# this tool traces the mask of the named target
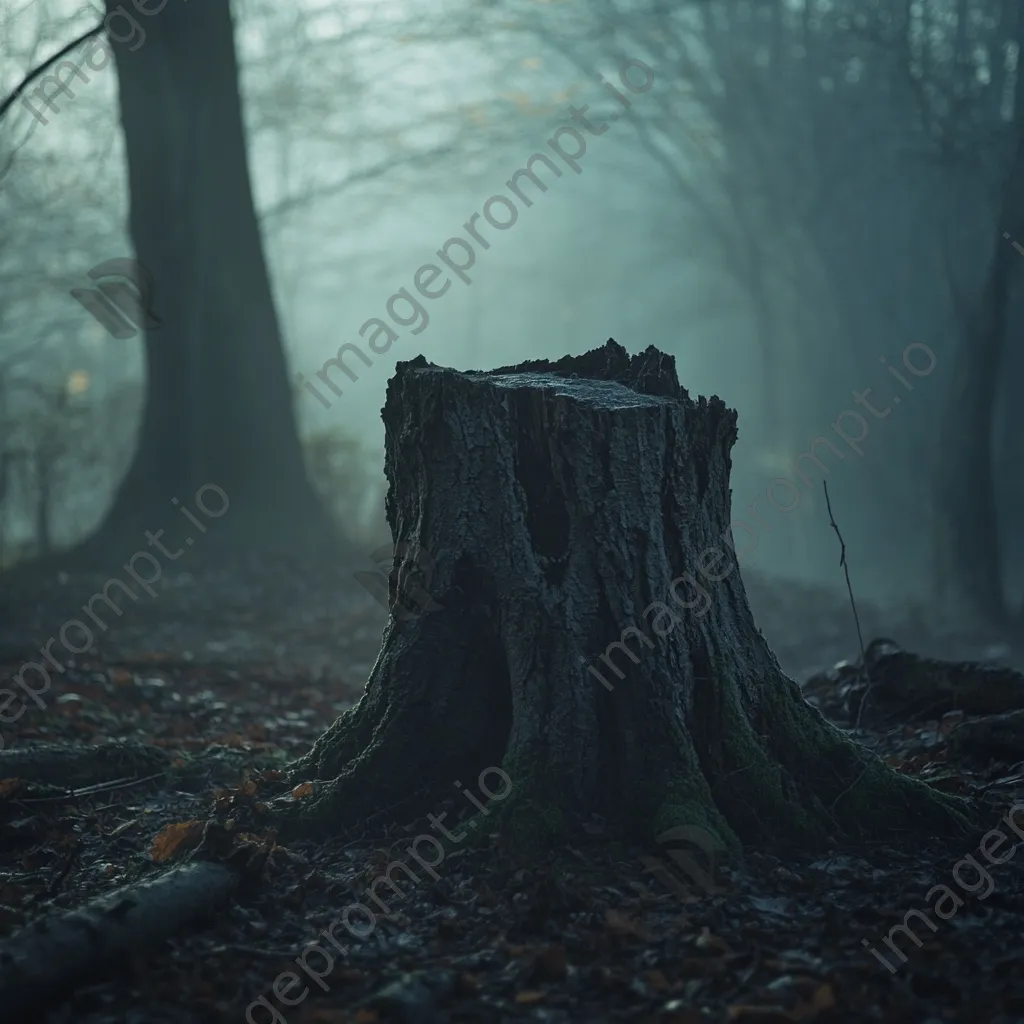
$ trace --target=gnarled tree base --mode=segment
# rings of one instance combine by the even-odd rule
[[[782,840],[810,845],[845,836],[881,835],[916,828],[939,833],[966,826],[968,805],[892,771],[825,721],[784,674],[752,620],[731,543],[729,472],[737,418],[718,398],[693,402],[678,384],[672,359],[652,348],[633,358],[612,341],[587,355],[479,373],[460,373],[417,360],[397,366],[384,409],[389,523],[401,553],[392,572],[392,612],[430,596],[442,607],[409,617],[392,615],[362,701],[336,722],[290,773],[293,781],[319,780],[312,795],[283,812],[286,831],[310,833],[344,827],[398,803],[422,811],[458,781],[472,791],[482,770],[500,765],[514,786],[489,819],[514,844],[558,843],[590,812],[600,812],[625,834],[644,839],[676,825],[698,825],[735,853],[742,841]],[[428,576],[418,552],[427,551],[437,566]],[[494,775],[480,777],[480,790],[499,788]]]

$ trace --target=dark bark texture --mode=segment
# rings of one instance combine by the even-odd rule
[[[585,355],[474,373],[431,366],[423,357],[398,365],[385,404],[387,513],[394,540],[404,553],[392,570],[393,608],[424,585],[441,609],[403,620],[392,615],[364,695],[294,767],[291,779],[318,779],[312,796],[283,812],[289,829],[339,828],[435,786],[450,793],[454,780],[470,784],[485,767],[501,765],[514,789],[492,818],[511,838],[535,845],[562,839],[589,813],[600,813],[626,834],[644,839],[676,825],[700,826],[736,852],[742,839],[820,840],[845,834],[879,834],[917,824],[940,831],[963,826],[963,805],[891,770],[828,724],[784,674],[753,621],[730,544],[730,450],[736,438],[736,415],[717,398],[692,400],[678,384],[673,359],[651,347],[634,357],[613,341]],[[435,566],[428,584],[408,552],[429,551]],[[611,688],[587,670],[596,666]]]
[[[144,22],[146,41],[133,50],[114,42],[129,177],[131,234],[137,258],[153,277],[152,314],[160,323],[146,331],[147,399],[138,449],[100,534],[85,551],[127,543],[167,521],[172,496],[189,505],[197,489],[211,482],[229,494],[228,529],[218,531],[217,543],[285,550],[298,540],[322,544],[329,532],[327,517],[307,480],[295,423],[283,349],[256,217],[248,169],[229,0],[206,0],[201,4],[172,3]]]

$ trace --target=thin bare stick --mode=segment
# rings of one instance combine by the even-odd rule
[[[103,795],[107,793],[143,784],[165,776],[169,773],[165,771],[139,778],[129,777],[99,783],[65,792],[59,795],[42,797],[26,798],[18,802],[25,804],[52,802],[69,801],[82,796],[95,795]]]
[[[866,685],[858,710],[855,727],[859,727],[865,704],[872,685],[867,668],[865,651],[861,628],[853,594],[846,554],[846,546],[832,512],[826,481],[822,481],[831,525],[836,534],[841,546],[840,560],[839,564],[844,570],[845,578],[857,632],[861,657],[861,665]]]

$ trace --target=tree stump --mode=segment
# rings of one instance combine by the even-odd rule
[[[965,827],[967,804],[896,773],[825,721],[784,673],[752,619],[734,554],[730,526],[730,451],[737,435],[737,416],[716,397],[692,400],[678,382],[673,359],[652,347],[633,357],[611,339],[603,348],[554,362],[533,361],[488,372],[458,372],[417,359],[398,364],[382,411],[386,429],[387,516],[398,553],[391,573],[392,611],[408,608],[408,595],[426,589],[436,605],[419,616],[391,615],[379,655],[359,704],[339,718],[290,772],[290,781],[317,780],[313,793],[284,812],[286,829],[309,833],[346,826],[422,792],[427,801],[499,764],[513,787],[489,820],[504,838],[535,845],[564,841],[584,815],[599,812],[624,835],[644,839],[676,825],[699,826],[735,853],[743,840],[787,839],[803,843],[921,827],[942,833]],[[492,776],[480,779],[483,792],[504,787]],[[433,558],[426,580],[417,551]]]

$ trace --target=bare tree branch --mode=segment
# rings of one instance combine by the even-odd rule
[[[0,105],[0,121],[6,115],[8,111],[31,83],[49,67],[87,40],[101,32],[104,26],[102,22],[83,33],[52,56],[44,61],[29,72],[15,89]]]

